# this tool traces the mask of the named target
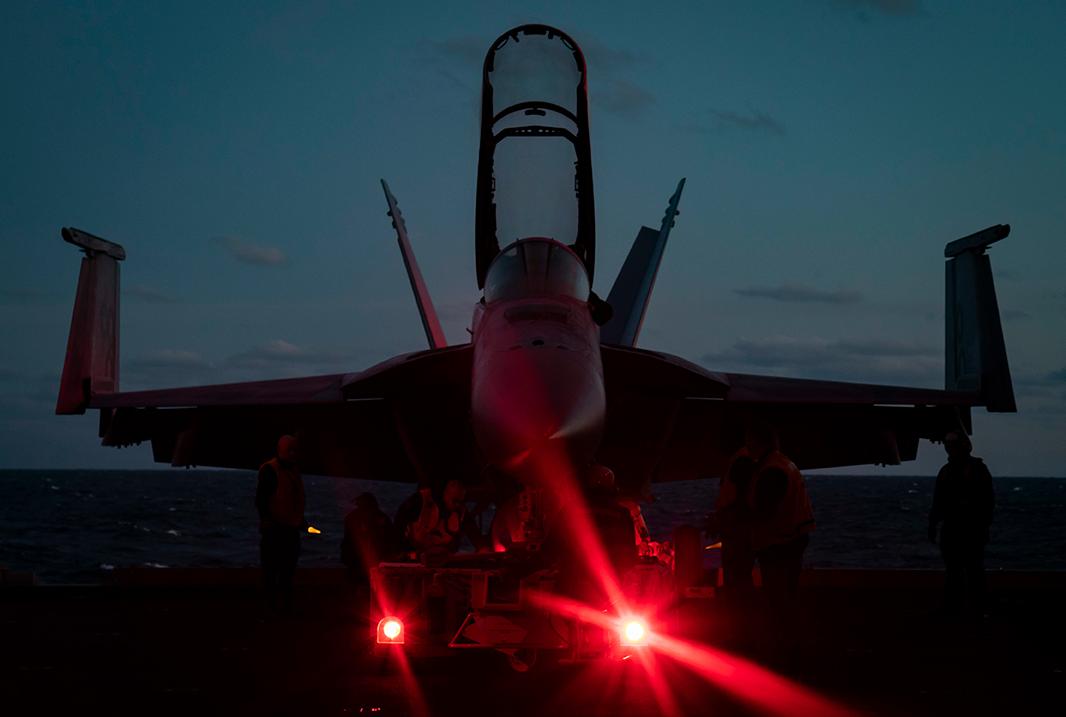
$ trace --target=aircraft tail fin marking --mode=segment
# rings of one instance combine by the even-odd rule
[[[56,410],[59,415],[83,414],[92,395],[118,392],[119,316],[120,271],[118,262],[125,259],[125,251],[120,245],[73,228],[62,228],[61,233],[64,240],[80,248],[86,254],[82,260]]]
[[[944,251],[946,259],[945,350],[945,389],[979,392],[989,412],[1016,412],[1016,406],[990,262],[985,250],[989,245],[1006,237],[1010,231],[1009,225],[996,225],[947,244]]]
[[[648,227],[641,228],[611,289],[607,300],[613,310],[613,317],[601,330],[601,342],[625,346],[635,346],[647,309],[670,231],[674,224],[678,205],[685,182],[682,177],[669,201],[660,229],[657,231]]]
[[[430,347],[434,349],[447,347],[447,343],[431,298],[419,268],[409,241],[404,221],[396,200],[383,178],[381,182],[389,208],[388,214],[392,219],[392,224],[396,231],[398,242],[406,269],[417,304],[421,319]]]

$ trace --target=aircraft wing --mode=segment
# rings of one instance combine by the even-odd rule
[[[278,436],[292,433],[301,439],[301,466],[306,473],[412,483],[446,471],[451,475],[474,469],[469,421],[470,345],[400,355],[361,372],[279,380],[93,395],[86,407],[101,409],[101,434],[104,445],[119,446],[151,441],[155,460],[177,466],[203,466],[254,469],[271,456]]]
[[[731,373],[711,372],[675,356],[633,348],[601,346],[608,394],[608,425],[599,460],[614,469],[621,484],[634,489],[648,483],[720,476],[742,443],[745,426],[751,419],[765,420],[777,429],[783,451],[802,469],[871,464],[894,464],[915,458],[919,439],[940,440],[946,431],[970,424],[970,407],[985,404],[979,392],[953,391]]]

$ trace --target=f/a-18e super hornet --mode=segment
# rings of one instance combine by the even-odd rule
[[[719,476],[742,442],[745,423],[761,419],[776,428],[783,449],[801,469],[868,464],[892,464],[914,459],[920,439],[940,440],[947,430],[970,427],[971,407],[1007,413],[1016,409],[986,247],[1008,235],[1006,224],[991,227],[946,245],[946,385],[939,390],[718,372],[636,345],[685,182],[680,180],[658,229],[642,226],[605,300],[591,291],[595,266],[595,217],[585,59],[577,44],[563,32],[543,25],[526,25],[505,33],[491,47],[484,61],[474,236],[478,296],[474,301],[469,343],[448,345],[416,261],[401,214],[387,184],[381,183],[430,348],[351,372],[300,378],[130,392],[119,389],[119,263],[126,254],[120,245],[68,227],[61,236],[84,251],[56,413],[73,415],[97,408],[103,446],[122,446],[150,441],[155,461],[172,464],[254,469],[270,456],[279,434],[299,435],[303,470],[313,474],[438,485],[455,476],[473,482],[488,471],[535,482],[539,457],[551,453],[578,467],[595,463],[613,468],[621,491],[639,495],[652,483]]]

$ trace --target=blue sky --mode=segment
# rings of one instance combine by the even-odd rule
[[[76,226],[124,244],[130,258],[123,264],[122,381],[125,389],[354,370],[425,343],[376,180],[385,177],[400,200],[420,263],[452,342],[462,341],[476,294],[472,245],[480,58],[496,35],[523,21],[552,23],[573,35],[587,54],[598,231],[597,291],[605,295],[640,224],[657,225],[678,177],[689,179],[640,343],[721,369],[938,387],[943,375],[943,243],[991,224],[1008,222],[1014,233],[991,249],[1020,414],[975,416],[977,452],[1001,475],[1063,475],[1066,462],[1066,201],[1066,95],[1061,91],[1066,7],[1060,3],[939,2],[914,0],[811,0],[740,4],[524,3],[522,10],[496,3],[4,3],[0,13],[0,89],[5,100],[0,119],[0,336],[0,467],[137,467],[150,465],[149,447],[116,451],[97,448],[95,419],[52,416],[78,267],[78,254],[58,238],[60,226]],[[931,472],[943,455],[926,444],[915,463],[883,472]]]

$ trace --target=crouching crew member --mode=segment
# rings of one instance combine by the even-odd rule
[[[457,552],[464,537],[468,539],[476,550],[486,549],[486,540],[465,505],[466,493],[465,487],[461,481],[452,479],[446,483],[440,501],[435,497],[430,488],[424,487],[404,501],[398,510],[395,523],[398,534],[403,536],[406,548],[418,554],[424,560],[446,559],[448,555]]]
[[[270,608],[290,612],[292,608],[293,579],[300,551],[300,536],[307,524],[304,517],[305,503],[304,488],[298,468],[297,439],[286,434],[278,440],[276,456],[262,465],[259,470],[257,485],[256,500],[260,524],[260,557],[267,603]]]

